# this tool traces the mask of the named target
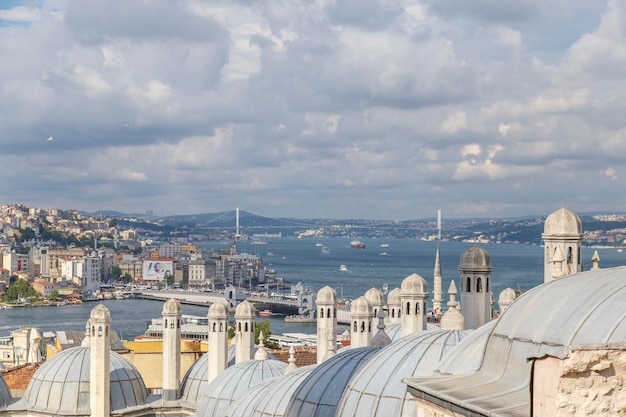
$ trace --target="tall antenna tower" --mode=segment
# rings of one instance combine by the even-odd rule
[[[434,273],[433,303],[433,310],[435,314],[440,315],[442,312],[443,297],[442,286],[442,275],[440,259],[440,242],[442,237],[441,216],[441,210],[437,210],[437,230],[438,228],[437,243],[435,264]]]
[[[236,210],[236,229],[235,238],[239,238],[241,236],[240,233],[239,216],[239,207],[237,207]]]

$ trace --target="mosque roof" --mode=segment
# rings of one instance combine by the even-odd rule
[[[428,294],[428,285],[425,279],[415,273],[413,273],[404,279],[401,283],[401,299],[404,294],[410,295],[419,295]]]
[[[286,411],[285,416],[294,417],[334,417],[341,395],[353,375],[374,355],[381,350],[374,347],[362,347],[350,349],[339,355],[334,356],[320,364],[302,381],[293,394]]]
[[[0,375],[0,410],[4,410],[9,404],[11,400],[10,390],[3,376]]]
[[[276,360],[268,359],[270,360],[252,360],[239,363],[228,368],[207,385],[202,399],[196,413],[197,417],[222,417],[226,412],[232,403],[243,395],[250,389],[262,381],[273,377],[283,375],[285,371],[286,364]]]
[[[293,393],[304,379],[315,369],[315,365],[312,365],[304,367],[298,368],[282,376],[279,376],[265,380],[258,384],[233,403],[226,413],[225,417],[279,417],[284,416],[291,397]]]
[[[449,331],[438,329],[415,333],[405,337],[381,350],[363,366],[352,379],[343,393],[337,409],[337,417],[343,417],[416,415],[415,404],[411,396],[406,394],[406,385],[402,383],[401,378],[420,375],[432,375],[437,364],[456,344],[472,331]]]
[[[622,308],[616,308],[626,297],[626,266],[608,269],[591,270],[538,286],[518,297],[497,320],[490,331],[481,331],[481,336],[460,344],[453,354],[464,358],[466,350],[470,356],[479,351],[483,352],[481,365],[477,372],[470,372],[462,366],[457,369],[449,363],[445,370],[455,375],[446,377],[409,379],[407,383],[412,389],[470,411],[492,416],[526,416],[530,414],[530,382],[532,367],[531,359],[547,355],[564,357],[571,346],[618,343],[626,340],[626,318]]]
[[[490,260],[490,255],[485,249],[480,246],[476,245],[472,245],[461,254],[460,259],[458,270],[464,270],[478,268],[482,269],[486,268],[490,270],[492,268]]]
[[[22,399],[22,404],[26,410],[57,415],[90,415],[89,391],[90,375],[90,352],[89,347],[76,347],[61,351],[43,363],[33,376]],[[121,410],[144,405],[147,397],[147,391],[143,381],[137,369],[128,361],[118,354],[112,351],[110,355],[110,387],[111,411]]]
[[[337,298],[337,293],[331,286],[326,286],[318,291],[316,300],[318,305],[321,304],[336,304]]]

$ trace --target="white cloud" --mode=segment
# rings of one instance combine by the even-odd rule
[[[618,177],[616,173],[616,171],[613,167],[609,167],[602,172],[604,176],[608,177],[612,180],[614,181],[618,179]]]

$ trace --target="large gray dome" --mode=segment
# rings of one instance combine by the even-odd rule
[[[473,245],[467,249],[462,253],[460,257],[459,270],[470,270],[478,268],[481,269],[491,269],[490,255],[485,249],[477,245]]]
[[[286,364],[276,360],[252,360],[239,363],[228,368],[207,385],[205,392],[196,415],[199,417],[222,417],[226,412],[232,403],[243,395],[250,389],[262,381],[273,377],[283,375],[285,371]]]
[[[336,409],[343,391],[354,374],[374,355],[381,349],[373,347],[362,347],[348,350],[344,353],[335,356],[318,365],[300,384],[293,394],[286,411],[285,416],[294,417],[334,417]]]
[[[439,329],[416,333],[405,337],[378,352],[352,379],[345,390],[337,409],[336,417],[350,417],[373,416],[385,417],[389,416],[416,415],[415,402],[411,396],[406,393],[406,385],[402,383],[402,378],[420,375],[432,375],[440,360],[471,331],[448,331]]]
[[[626,294],[626,267],[592,270],[535,287],[517,298],[486,333],[468,343],[461,343],[453,353],[459,358],[467,356],[475,357],[475,352],[481,352],[480,368],[474,373],[467,375],[468,369],[457,361],[458,367],[449,362],[444,370],[455,375],[427,380],[418,378],[408,384],[420,391],[437,396],[479,414],[490,414],[492,410],[498,410],[499,415],[530,415],[530,381],[533,363],[529,358],[538,358],[547,355],[563,357],[570,347],[585,345],[604,345],[614,343],[623,343],[626,339],[626,316],[622,307]]]
[[[76,347],[62,351],[43,363],[33,376],[22,399],[26,402],[25,408],[29,411],[53,414],[70,415],[90,415],[89,393],[90,385],[90,347]],[[138,371],[131,363],[115,352],[110,352],[110,391],[111,411],[120,410],[144,405],[147,397],[147,391],[144,383]]]
[[[315,365],[312,365],[304,367],[298,368],[282,376],[275,377],[264,381],[258,384],[233,403],[224,417],[275,417],[284,416],[288,405],[293,393],[304,379],[315,369]]]
[[[0,375],[0,410],[4,410],[9,404],[11,400],[10,390],[4,379],[2,375]]]

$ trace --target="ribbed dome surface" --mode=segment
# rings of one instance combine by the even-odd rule
[[[283,375],[286,365],[285,363],[275,360],[252,360],[236,364],[228,368],[208,384],[196,415],[199,417],[223,417],[231,404],[245,394],[248,390],[264,380],[278,376]]]
[[[177,300],[172,298],[165,302],[163,308],[163,314],[181,314],[182,310],[181,303]]]
[[[428,294],[428,285],[425,279],[417,274],[413,273],[404,279],[401,284],[401,297],[404,295],[419,295]]]
[[[284,416],[288,405],[293,393],[304,379],[315,369],[315,365],[312,365],[304,367],[298,368],[284,375],[266,380],[258,384],[231,405],[225,417],[279,417]]]
[[[26,402],[26,410],[51,414],[72,415],[90,415],[89,393],[90,385],[90,352],[89,347],[76,347],[62,351],[43,363],[33,376],[23,398]],[[111,411],[144,405],[147,397],[147,391],[144,383],[138,371],[131,363],[115,352],[110,352],[110,385]]]
[[[335,290],[329,286],[325,286],[317,292],[317,304],[330,304],[334,305],[337,301],[337,294]]]
[[[490,257],[489,253],[483,248],[477,245],[473,245],[464,251],[461,255],[460,260],[459,269],[484,268],[491,268]]]
[[[378,352],[352,379],[343,393],[337,409],[336,417],[355,417],[376,416],[380,417],[395,416],[412,416],[417,415],[414,401],[410,395],[406,393],[406,385],[402,383],[402,378],[420,375],[432,375],[439,361],[461,340],[472,331],[457,331],[431,330],[410,335],[403,338]]]
[[[350,313],[354,315],[354,314],[359,315],[372,315],[372,308],[370,303],[365,297],[361,296],[352,302],[350,308]]]
[[[198,405],[202,396],[202,395],[208,384],[208,359],[209,353],[207,352],[198,359],[189,369],[182,380],[181,387],[181,399],[185,402]],[[235,362],[235,345],[230,345],[228,348],[228,366],[232,366]]]
[[[11,401],[10,389],[8,387],[4,379],[1,374],[0,377],[0,410],[4,410]]]
[[[374,355],[381,350],[373,347],[364,347],[351,349],[342,354],[333,357],[318,365],[296,389],[288,406],[285,416],[292,417],[334,417],[342,393],[353,375]]]
[[[582,234],[582,223],[578,215],[565,208],[561,208],[549,215],[544,224],[544,235],[567,236],[577,236]]]

